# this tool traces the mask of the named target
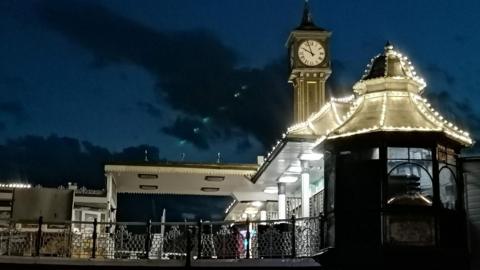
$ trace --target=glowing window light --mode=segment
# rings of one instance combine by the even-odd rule
[[[278,187],[274,186],[268,186],[270,187],[266,187],[264,190],[264,193],[273,194],[279,193],[278,192]]]
[[[310,161],[314,161],[319,160],[323,158],[323,154],[322,153],[306,152],[307,153],[303,153],[299,155],[300,160]]]
[[[299,166],[292,166],[294,165],[290,166],[287,168],[287,172],[294,173],[300,173],[302,172],[302,168]]]
[[[298,180],[298,176],[288,175],[283,175],[285,176],[281,176],[278,180],[278,182],[283,183],[293,183],[297,181]]]
[[[258,213],[258,209],[253,207],[247,207],[244,211],[245,214],[254,215]]]
[[[263,202],[259,201],[255,201],[251,203],[253,205],[251,206],[257,207],[261,207],[263,204]]]

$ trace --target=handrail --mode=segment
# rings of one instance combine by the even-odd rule
[[[208,258],[212,259],[221,258],[241,258],[245,259],[266,258],[291,258],[312,256],[320,251],[325,242],[323,238],[324,215],[313,217],[279,219],[275,220],[217,221],[152,222],[148,221],[135,222],[66,221],[49,222],[42,219],[28,220],[0,219],[6,226],[0,227],[0,256],[43,256],[94,259],[172,259],[189,260],[191,255],[193,259]],[[28,229],[20,225],[29,224]],[[50,225],[65,225],[55,227]],[[30,227],[36,223],[37,227]]]

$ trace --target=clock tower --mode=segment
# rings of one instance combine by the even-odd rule
[[[331,73],[331,67],[329,47],[329,39],[332,33],[315,25],[313,21],[307,0],[305,2],[301,24],[291,32],[286,44],[290,60],[290,70],[289,83],[292,83],[294,90],[294,112],[293,114],[294,124],[305,121],[311,114],[317,112],[326,102],[325,84]]]

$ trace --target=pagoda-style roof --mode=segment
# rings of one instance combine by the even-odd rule
[[[306,121],[293,126],[288,129],[288,133],[297,137],[306,137],[304,138],[326,136],[332,131],[338,127],[342,123],[343,118],[348,112],[351,108],[352,102],[355,96],[351,96],[346,98],[340,99],[333,99],[327,103],[316,113],[311,115]]]
[[[359,83],[369,80],[380,78],[386,78],[405,79],[409,80],[417,86],[420,93],[426,85],[425,81],[421,77],[417,76],[415,69],[407,57],[396,51],[391,43],[388,41],[384,48],[384,52],[374,57],[367,66],[363,75]],[[358,84],[356,88],[354,85],[354,91],[361,94],[364,89]]]
[[[444,119],[438,112],[433,109],[428,101],[420,95],[426,85],[423,79],[416,75],[414,68],[405,56],[394,50],[393,45],[388,43],[385,47],[384,52],[373,58],[361,80],[356,83],[353,88],[357,95],[355,99],[339,99],[330,101],[317,113],[313,115],[306,121],[289,128],[287,136],[292,138],[310,136],[316,136],[322,138],[322,140],[380,131],[387,132],[407,132],[411,131],[434,132],[442,132],[448,137],[465,146],[470,146],[473,142],[468,133],[459,129],[458,127]]]

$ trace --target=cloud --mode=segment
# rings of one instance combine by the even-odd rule
[[[166,162],[159,157],[159,150],[155,147],[147,145],[132,146],[126,148],[119,152],[113,153],[103,147],[95,145],[87,141],[80,141],[74,138],[54,136],[47,137],[33,136],[27,136],[9,140],[5,143],[0,145],[0,182],[19,181],[26,181],[34,185],[40,184],[47,187],[57,187],[61,185],[65,185],[69,182],[75,182],[79,185],[97,189],[105,188],[104,164],[110,162],[144,163],[145,149],[148,149],[148,158],[150,162]],[[228,196],[201,196],[202,204],[198,204],[199,196],[192,196],[129,194],[118,194],[118,219],[124,221],[144,221],[150,218],[155,221],[160,221],[161,213],[163,208],[167,209],[167,220],[174,220],[181,221],[186,218],[191,220],[196,218],[209,219],[212,214],[223,220],[225,206],[233,199]]]
[[[252,144],[248,138],[243,138],[237,143],[236,147],[236,151],[240,153],[241,152],[245,151],[253,146],[252,145]]]
[[[137,146],[133,146],[125,148],[119,153],[114,153],[110,156],[110,160],[118,162],[142,162],[146,161],[153,162],[165,161],[165,159],[160,159],[159,150],[158,148],[153,146],[147,145],[141,145]]]
[[[24,90],[25,88],[25,83],[26,83],[24,79],[20,77],[16,76],[2,75],[0,73],[0,85],[1,85],[7,89],[16,90]]]
[[[427,95],[433,106],[439,110],[445,118],[459,126],[460,128],[468,131],[475,140],[480,139],[480,116],[474,108],[469,100],[466,99],[458,101],[449,91],[440,91],[436,92],[432,91],[427,91]],[[480,146],[477,142],[472,149],[465,149],[470,153],[480,153]]]
[[[4,144],[0,146],[0,179],[5,180],[22,180],[27,181],[33,184],[40,184],[54,187],[65,184],[68,182],[76,182],[87,187],[100,188],[104,187],[103,165],[107,162],[113,162],[117,161],[128,162],[144,162],[146,149],[149,162],[157,162],[162,161],[159,156],[159,150],[155,147],[147,145],[143,145],[128,147],[117,153],[113,153],[105,148],[94,145],[87,141],[81,142],[77,139],[52,135],[48,137],[34,136],[27,136],[9,140]]]
[[[353,82],[346,80],[347,64],[342,61],[334,58],[331,62],[331,66],[334,71],[330,77],[327,81],[326,86],[326,91],[330,97],[340,97],[350,95],[352,94],[351,86]]]
[[[459,35],[458,33],[454,35],[453,40],[458,43],[460,44],[464,44],[468,42],[470,39],[470,38],[464,35],[460,34]]]
[[[211,214],[210,217],[211,220],[214,221],[223,221],[225,215],[219,214]]]
[[[183,213],[181,214],[182,218],[183,218],[187,220],[194,220],[196,217],[196,215],[192,213]]]
[[[0,102],[0,115],[4,115],[8,116],[12,118],[18,123],[22,123],[28,120],[28,116],[22,103],[14,101],[3,101],[5,102]]]
[[[425,70],[426,74],[427,74],[432,77],[435,78],[435,82],[451,87],[455,86],[456,82],[456,81],[455,77],[448,72],[442,68],[434,64],[429,64]]]
[[[180,32],[162,32],[115,13],[99,5],[84,2],[42,1],[38,5],[40,17],[45,24],[71,41],[90,51],[96,57],[97,67],[119,64],[130,64],[142,67],[153,75],[157,82],[155,91],[159,99],[163,100],[173,109],[183,115],[188,115],[191,119],[178,118],[168,127],[161,129],[165,133],[190,142],[200,149],[207,149],[210,142],[227,138],[233,134],[251,134],[267,147],[273,142],[290,123],[291,117],[291,87],[286,83],[287,75],[287,63],[282,61],[274,62],[260,69],[237,68],[237,54],[209,33],[201,30]],[[194,137],[188,129],[192,127],[192,119],[199,119],[210,118],[210,129],[216,129],[216,132],[210,132]]]
[[[189,141],[199,149],[209,149],[209,144],[207,138],[208,135],[205,131],[205,125],[201,121],[187,117],[178,117],[175,121],[173,125],[161,128],[161,131],[165,133],[176,137],[182,140]]]
[[[159,119],[163,117],[163,113],[162,110],[155,105],[151,103],[142,101],[138,101],[140,102],[137,102],[137,107],[146,112],[146,113],[154,118],[158,118]]]

